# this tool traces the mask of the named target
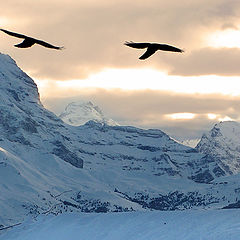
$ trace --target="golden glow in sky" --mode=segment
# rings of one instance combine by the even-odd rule
[[[182,112],[184,113],[180,113],[166,114],[165,117],[170,120],[191,120],[199,116],[205,116],[205,114],[198,114],[187,112]],[[218,114],[208,113],[210,114],[207,114],[208,119],[220,121],[233,121],[233,119],[228,116],[222,116]]]
[[[217,31],[208,36],[207,41],[209,46],[216,48],[222,47],[233,48],[240,48],[240,32],[239,30],[231,29],[227,29],[223,31]]]
[[[165,115],[166,117],[171,119],[174,120],[188,119],[192,119],[194,118],[196,114],[190,113],[186,113],[186,112],[184,113],[179,113],[169,114]]]
[[[64,80],[66,81],[40,80],[36,81],[41,91],[44,95],[48,92],[48,88],[54,84],[54,87],[60,91],[65,90],[81,91],[81,89],[92,88],[116,89],[129,90],[143,90],[147,89],[154,90],[170,91],[178,93],[182,93],[193,94],[198,93],[203,94],[220,93],[225,95],[238,96],[240,95],[239,87],[240,77],[225,77],[212,75],[193,77],[170,76],[163,72],[152,69],[107,69],[103,71],[89,76],[89,78],[82,80]]]
[[[222,117],[222,116],[218,114],[214,114],[210,113],[206,115],[208,116],[207,117],[212,120],[225,121],[233,121],[233,119],[228,116],[226,116]]]
[[[212,120],[217,119],[217,115],[215,114],[210,113],[206,115],[208,116],[207,117]]]

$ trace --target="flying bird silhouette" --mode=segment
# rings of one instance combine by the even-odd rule
[[[144,60],[151,56],[152,55],[158,50],[166,51],[177,52],[181,52],[179,53],[185,52],[181,49],[177,48],[176,47],[165,44],[151,43],[141,43],[129,42],[125,42],[124,44],[130,47],[140,49],[147,48],[147,50],[143,55],[139,57],[139,59]]]
[[[56,50],[61,50],[65,47],[61,47],[55,46],[44,41],[40,40],[30,37],[20,34],[3,29],[0,29],[0,30],[9,35],[12,36],[19,38],[23,38],[25,40],[19,44],[14,45],[15,47],[22,48],[27,48],[33,46],[34,44],[38,44],[47,48],[58,49]]]

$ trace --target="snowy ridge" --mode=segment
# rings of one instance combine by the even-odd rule
[[[203,135],[201,139],[196,148],[201,152],[210,156],[216,160],[222,171],[218,173],[221,175],[230,175],[240,173],[240,123],[232,121],[224,121],[226,122],[221,122],[215,125],[208,133]]]
[[[19,69],[13,60],[8,56],[0,54],[0,129],[1,133],[0,140],[0,193],[0,225],[4,226],[24,220],[30,214],[35,216],[46,213],[60,214],[66,212],[99,212],[144,211],[148,209],[167,210],[223,207],[238,201],[240,185],[239,174],[229,177],[217,178],[220,171],[219,163],[212,156],[200,153],[195,149],[180,144],[173,140],[166,134],[159,130],[145,130],[127,126],[112,126],[94,121],[89,121],[84,125],[76,127],[67,124],[43,107],[39,100],[39,96],[36,85],[33,80]]]
[[[184,145],[187,146],[194,148],[196,147],[200,140],[201,139],[187,139],[185,140],[180,140],[182,141],[176,140],[174,141],[178,141],[177,142]]]
[[[104,116],[103,112],[102,111],[98,106],[94,106],[92,102],[88,101],[90,102],[78,101],[80,102],[73,102],[68,104],[65,109],[59,116],[62,120],[68,124],[75,126],[77,126],[82,125],[91,120],[112,126],[114,126],[119,125],[114,121]]]

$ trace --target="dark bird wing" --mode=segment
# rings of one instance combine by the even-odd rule
[[[12,36],[19,38],[26,38],[27,36],[13,32],[3,29],[0,29],[0,30],[9,35]]]
[[[158,46],[158,50],[168,51],[177,52],[182,52],[180,53],[184,52],[184,50],[177,48],[176,47],[165,44],[157,44]]]
[[[61,47],[55,46],[44,41],[35,39],[37,44],[41,45],[45,47],[54,49],[61,50],[65,48],[63,47]]]
[[[24,41],[21,43],[13,46],[20,48],[26,48],[30,47],[36,43],[45,47],[60,50],[64,48],[62,47],[55,46],[44,41],[29,37],[25,35],[20,34],[3,29],[0,29],[2,31],[9,35],[19,38],[24,38]]]
[[[26,48],[30,47],[35,44],[35,40],[31,38],[25,38],[24,41],[19,44],[14,45],[15,47],[22,48]]]
[[[143,60],[146,59],[152,55],[158,50],[166,51],[179,52],[185,52],[181,49],[177,48],[176,47],[165,44],[151,43],[139,43],[129,42],[125,42],[124,44],[130,47],[140,49],[147,48],[147,50],[139,59]]]
[[[157,51],[157,49],[151,46],[149,46],[146,52],[140,57],[139,58],[139,59],[144,60],[151,56],[152,55]]]
[[[141,49],[146,48],[151,44],[149,43],[139,43],[129,42],[125,42],[124,44],[130,47],[135,48]]]

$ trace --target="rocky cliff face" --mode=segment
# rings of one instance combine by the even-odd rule
[[[37,87],[33,80],[17,67],[16,63],[8,56],[0,54],[0,79],[1,83],[0,94],[0,125],[2,141],[8,141],[17,145],[24,145],[28,148],[34,148],[40,151],[49,153],[50,154],[54,154],[66,161],[77,167],[83,168],[83,162],[75,146],[68,138],[68,129],[63,122],[52,113],[45,109],[40,102]]]

